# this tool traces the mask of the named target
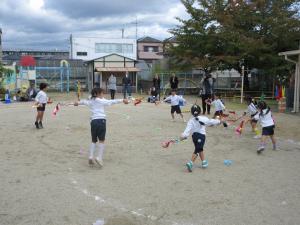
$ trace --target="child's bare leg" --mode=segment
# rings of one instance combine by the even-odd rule
[[[205,160],[205,159],[203,151],[199,153],[199,154],[201,161]]]
[[[44,114],[44,112],[42,110],[40,113],[40,121],[42,122]]]
[[[172,119],[174,120],[175,119],[174,114],[175,113],[171,113]]]
[[[252,131],[255,132],[256,132],[256,123],[252,122],[251,123]]]
[[[197,158],[198,155],[193,153],[192,156],[191,161],[194,163]]]

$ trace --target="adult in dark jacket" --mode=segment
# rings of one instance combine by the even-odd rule
[[[156,92],[158,95],[159,101],[160,99],[160,87],[161,81],[158,75],[157,73],[153,79],[153,87],[155,87]]]
[[[173,74],[172,72],[172,76],[170,78],[170,86],[172,90],[177,90],[178,88],[178,84],[179,82],[177,77],[174,72]]]
[[[212,97],[213,91],[213,80],[211,74],[207,73],[206,73],[204,77],[201,81],[202,87],[202,95],[201,93],[202,100],[202,104],[203,114],[205,114],[207,108],[207,113],[210,114],[210,105],[206,103],[206,100]]]
[[[123,89],[124,98],[125,100],[126,96],[128,92],[128,96],[131,96],[131,81],[129,77],[127,71],[126,74],[124,78],[122,79]]]

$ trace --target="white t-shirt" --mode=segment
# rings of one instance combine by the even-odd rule
[[[214,106],[216,111],[220,111],[225,109],[225,107],[221,100],[219,99],[217,99],[213,101],[212,100],[211,105],[213,105]]]
[[[44,91],[40,90],[37,95],[35,99],[35,101],[41,104],[46,104],[48,100],[47,95]]]
[[[123,99],[109,100],[102,98],[97,98],[93,99],[87,100],[82,100],[78,103],[81,105],[85,105],[89,107],[91,112],[91,116],[90,118],[91,120],[98,119],[105,119],[106,117],[106,115],[104,109],[105,106],[109,106],[123,102]]]
[[[256,107],[252,102],[249,106],[248,104],[247,110],[247,114],[248,113],[251,115],[255,115],[258,111]]]
[[[185,101],[186,100],[181,97],[182,96],[174,95],[174,96],[172,95],[168,97],[164,100],[165,102],[170,100],[171,102],[171,106],[174,106],[179,105],[180,100],[181,101]]]
[[[264,109],[263,111],[263,115],[260,115],[260,113],[257,113],[254,117],[254,119],[258,120],[260,123],[262,127],[266,127],[271,126],[275,124],[273,118],[272,119],[272,114],[270,110],[267,114],[268,109]]]
[[[212,126],[220,124],[220,120],[216,119],[208,119],[207,117],[203,116],[197,116],[198,120],[194,117],[189,120],[187,124],[187,126],[185,130],[182,134],[183,137],[188,137],[189,135],[197,132],[198,133],[202,133],[200,134],[206,135],[206,126]],[[204,125],[200,124],[203,123]]]

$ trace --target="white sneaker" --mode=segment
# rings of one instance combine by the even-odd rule
[[[257,154],[259,154],[265,150],[265,147],[264,146],[260,146],[257,151]]]
[[[101,167],[103,167],[103,160],[98,158],[98,156],[95,160],[96,163]]]
[[[252,138],[256,139],[260,139],[261,137],[261,135],[256,135]]]

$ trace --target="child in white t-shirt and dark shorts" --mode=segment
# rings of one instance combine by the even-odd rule
[[[91,93],[91,99],[87,100],[82,100],[73,104],[76,106],[81,105],[85,105],[89,107],[91,112],[91,123],[90,121],[91,129],[91,134],[92,142],[90,147],[89,158],[89,165],[94,165],[94,160],[99,166],[103,167],[103,160],[104,146],[106,131],[106,115],[103,107],[109,106],[120,103],[128,104],[128,99],[121,99],[109,100],[105,99],[103,95],[104,93],[103,89],[99,88],[94,88]],[[97,146],[99,150],[98,157],[94,157],[94,154],[97,142],[99,142]]]
[[[36,94],[35,100],[37,107],[37,114],[35,124],[36,128],[39,129],[43,128],[43,118],[46,106],[48,99],[46,92],[47,86],[47,84],[45,83],[41,83],[40,86],[40,90],[37,95]]]

